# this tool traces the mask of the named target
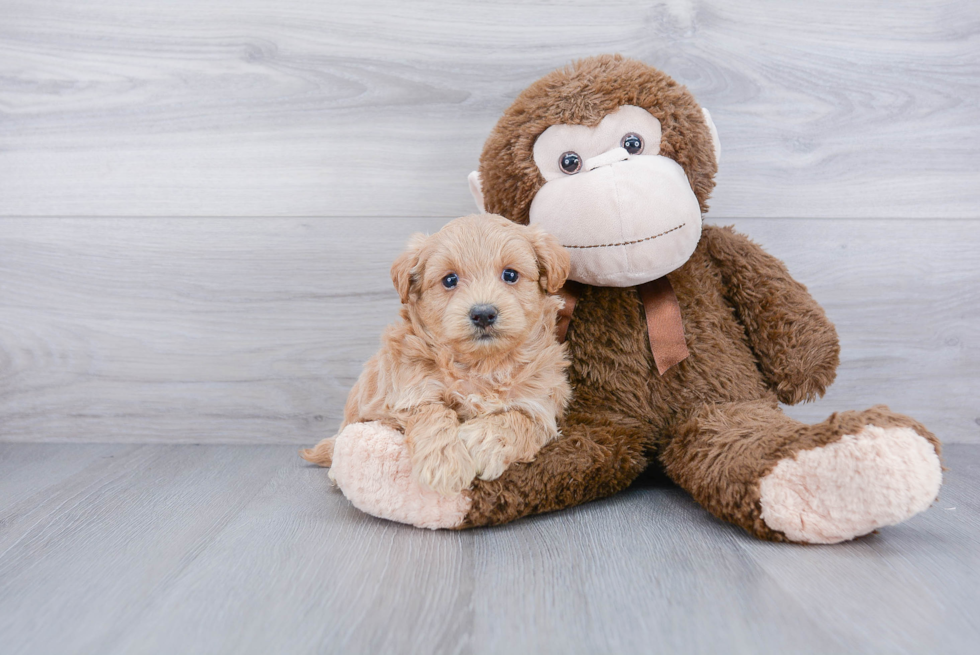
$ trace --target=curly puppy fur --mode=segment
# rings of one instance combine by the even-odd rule
[[[425,486],[450,497],[469,487],[475,476],[488,480],[499,477],[511,463],[531,461],[540,448],[560,435],[557,423],[570,398],[565,347],[555,341],[556,318],[562,302],[554,293],[563,285],[569,269],[569,257],[554,238],[536,228],[522,227],[496,215],[475,215],[454,220],[433,236],[414,235],[407,250],[392,264],[391,275],[402,302],[401,321],[388,327],[382,338],[382,348],[367,364],[348,397],[342,428],[351,423],[378,421],[404,431],[416,477]],[[334,441],[332,437],[301,453],[307,460],[327,467],[331,462]],[[470,315],[476,306],[493,306],[496,316],[492,323],[481,327]],[[504,281],[501,273],[508,268],[518,273],[516,282]],[[442,283],[451,272],[459,281],[452,289]]]
[[[784,534],[770,529],[761,518],[759,483],[780,461],[801,451],[830,444],[866,425],[910,427],[940,450],[937,439],[918,422],[882,407],[834,415],[819,425],[807,426],[783,415],[778,402],[793,404],[820,396],[834,379],[840,356],[835,328],[804,287],[790,276],[784,264],[729,228],[705,227],[697,250],[686,264],[668,275],[681,308],[690,357],[660,376],[650,350],[643,307],[636,289],[582,286],[567,335],[574,399],[562,424],[563,438],[546,445],[532,463],[512,466],[496,481],[477,481],[469,493],[473,502],[462,527],[502,523],[532,513],[555,510],[624,490],[648,465],[660,466],[710,512],[764,539],[787,540]],[[622,105],[643,106],[662,122],[661,153],[681,164],[702,207],[705,211],[716,168],[709,129],[694,96],[667,76],[643,63],[614,55],[583,60],[546,76],[526,89],[503,115],[485,145],[480,164],[486,208],[526,224],[530,203],[544,182],[532,158],[534,141],[547,127],[557,124],[596,125],[606,114]]]

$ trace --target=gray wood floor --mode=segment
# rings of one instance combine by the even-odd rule
[[[325,471],[302,463],[291,446],[0,444],[0,650],[4,653],[391,653],[975,653],[980,633],[980,445],[953,445],[946,451],[946,483],[936,505],[907,523],[845,545],[804,547],[759,542],[711,518],[680,490],[646,481],[611,499],[497,528],[458,533],[423,531],[375,519],[355,511],[328,483]]]

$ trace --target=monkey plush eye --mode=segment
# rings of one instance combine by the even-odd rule
[[[643,140],[637,133],[628,133],[621,139],[621,146],[627,150],[631,154],[639,154],[643,149]]]
[[[562,154],[559,160],[560,167],[564,173],[571,175],[577,173],[581,168],[582,163],[581,159],[577,153],[569,151]]]
[[[509,284],[513,284],[517,282],[519,278],[518,272],[513,269],[508,269],[503,270],[501,277],[503,281]]]
[[[447,289],[452,289],[456,287],[458,283],[458,276],[454,273],[450,273],[443,278],[442,281],[443,286]]]

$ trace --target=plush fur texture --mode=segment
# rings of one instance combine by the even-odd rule
[[[420,485],[412,470],[412,460],[404,443],[405,433],[378,422],[349,424],[337,435],[336,440],[329,440],[331,451],[337,453],[336,463],[330,469],[329,476],[341,488],[355,507],[374,516],[429,529],[450,528],[459,524],[469,510],[470,500],[463,495],[445,496]]]
[[[806,426],[783,415],[777,403],[792,404],[820,397],[835,376],[840,354],[835,328],[801,283],[793,280],[782,263],[730,228],[705,227],[698,247],[688,262],[668,275],[681,308],[690,356],[660,377],[650,352],[643,311],[636,289],[583,286],[567,333],[574,399],[562,424],[563,438],[546,446],[531,463],[512,466],[498,480],[477,482],[469,493],[473,505],[461,527],[501,523],[532,513],[558,509],[621,491],[650,465],[660,466],[710,512],[764,539],[811,541],[809,532],[782,532],[785,521],[770,526],[762,515],[759,483],[783,461],[794,461],[800,453],[833,444],[863,430],[900,428],[916,436],[938,457],[939,441],[919,423],[882,407],[833,415],[820,425]],[[644,106],[664,125],[661,152],[681,164],[704,211],[716,168],[710,132],[692,95],[665,75],[640,62],[609,56],[585,60],[543,78],[524,91],[499,121],[485,145],[480,169],[486,206],[521,224],[526,221],[529,204],[544,182],[530,155],[536,137],[553,124],[597,124],[605,114],[622,105]],[[906,487],[908,440],[885,440],[878,445],[886,452],[867,480],[882,498],[892,489]],[[880,512],[870,508],[864,525],[853,524],[842,531],[857,534],[880,525]],[[911,486],[933,492],[935,488],[911,482]]]
[[[552,294],[563,284],[568,271],[568,256],[554,238],[535,228],[521,227],[499,216],[483,215],[456,219],[432,236],[417,235],[392,267],[392,278],[403,304],[401,321],[389,327],[382,337],[383,348],[368,362],[348,398],[342,428],[354,423],[377,421],[404,431],[416,474],[422,484],[446,496],[458,495],[476,477],[496,479],[512,462],[529,461],[544,444],[558,437],[557,419],[567,404],[571,392],[564,371],[568,364],[563,347],[555,342],[555,322],[561,300]],[[330,439],[301,454],[309,461],[330,467],[334,446]],[[492,307],[495,321],[482,327],[471,316],[476,307]],[[517,273],[515,282],[501,279],[505,270]],[[458,280],[451,289],[442,284],[449,274]]]

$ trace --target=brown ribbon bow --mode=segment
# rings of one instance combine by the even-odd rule
[[[689,353],[686,343],[680,309],[675,293],[668,278],[664,277],[639,285],[637,289],[644,307],[651,350],[661,376],[671,367],[687,358]],[[565,301],[565,307],[558,313],[557,334],[559,342],[564,342],[569,327],[576,302],[583,290],[583,285],[569,280],[559,293]]]

